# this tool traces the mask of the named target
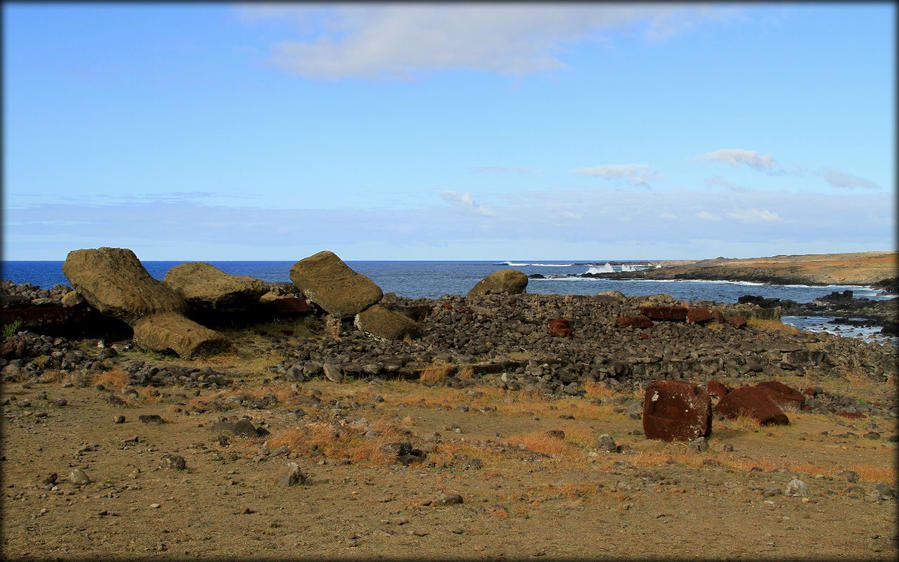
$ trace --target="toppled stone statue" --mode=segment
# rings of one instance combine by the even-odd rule
[[[70,252],[61,268],[75,290],[92,306],[103,314],[125,321],[134,329],[134,340],[139,346],[155,351],[166,351],[170,349],[185,358],[212,353],[228,346],[227,341],[216,332],[186,318],[187,304],[178,293],[163,283],[152,278],[130,249],[102,247],[98,249],[83,249]]]

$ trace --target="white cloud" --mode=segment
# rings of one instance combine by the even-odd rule
[[[705,179],[708,185],[717,185],[725,187],[731,191],[740,192],[745,192],[749,191],[747,188],[740,186],[722,178],[717,176]]]
[[[441,193],[441,198],[453,206],[461,209],[485,216],[495,216],[496,212],[490,209],[477,204],[473,200],[471,194],[467,192],[462,194],[452,190],[448,190]]]
[[[389,4],[321,6],[242,6],[237,11],[244,21],[255,23],[268,20],[285,21],[298,25],[298,39],[276,43],[272,47],[273,62],[281,68],[306,77],[332,79],[345,77],[410,79],[420,72],[455,69],[472,69],[513,76],[553,71],[567,67],[558,56],[560,51],[576,43],[600,38],[602,34],[633,24],[645,25],[644,38],[656,42],[684,31],[703,21],[722,19],[739,10],[728,7],[707,7],[611,4],[605,5],[581,4],[479,4]]]
[[[858,187],[867,188],[876,188],[880,186],[869,180],[830,168],[823,168],[816,173],[833,187],[844,188],[854,188]]]
[[[696,217],[702,220],[713,221],[718,221],[723,220],[719,216],[712,214],[705,210],[700,210],[696,215]]]
[[[740,222],[747,223],[772,222],[783,222],[784,220],[775,212],[768,211],[767,209],[759,209],[753,208],[743,210],[735,211],[727,213],[727,216]]]
[[[594,167],[579,168],[571,171],[576,174],[602,178],[605,179],[622,179],[634,185],[648,187],[650,182],[661,178],[652,166],[641,164],[628,164],[626,165],[606,165]]]
[[[781,171],[781,165],[776,162],[771,154],[762,155],[758,152],[753,150],[737,149],[722,149],[696,157],[696,160],[703,161],[716,161],[728,164],[733,167],[737,167],[741,165],[746,165],[758,171],[769,172],[776,172]]]
[[[677,218],[674,214],[667,212],[663,211],[659,216],[663,219],[668,220],[673,220]]]

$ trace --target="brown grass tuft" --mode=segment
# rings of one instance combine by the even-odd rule
[[[615,395],[615,391],[606,385],[600,382],[596,382],[587,380],[585,383],[586,398],[596,398],[604,400],[610,399]]]
[[[122,388],[126,386],[128,382],[128,375],[125,371],[116,369],[104,372],[98,373],[93,377],[94,384],[104,384],[104,386],[111,386],[119,388]]]
[[[446,364],[433,364],[423,369],[419,378],[419,382],[424,383],[443,383],[451,374],[455,370],[455,366]]]
[[[782,332],[790,334],[795,334],[800,333],[800,330],[792,326],[785,324],[780,319],[769,319],[749,318],[746,324],[761,330]]]

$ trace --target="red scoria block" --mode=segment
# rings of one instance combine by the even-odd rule
[[[801,408],[805,401],[804,395],[796,390],[778,381],[767,381],[756,384],[755,386],[769,392],[773,401],[780,407],[787,410],[797,410]]]
[[[616,324],[625,327],[631,327],[643,329],[647,329],[652,327],[653,323],[648,317],[641,315],[634,316],[621,316],[616,319]]]
[[[728,394],[729,390],[723,383],[717,380],[709,380],[706,386],[706,389],[710,396],[713,396],[719,399],[721,399]]]
[[[731,419],[743,416],[749,417],[762,425],[787,425],[790,421],[778,405],[772,400],[771,392],[767,389],[756,386],[743,386],[729,392],[725,397],[721,399],[715,407],[715,412]]]
[[[280,316],[299,316],[307,314],[311,311],[306,300],[302,298],[292,297],[284,297],[270,302],[275,315]]]
[[[714,319],[714,317],[710,311],[705,308],[690,308],[687,310],[686,319],[688,322],[702,324],[706,323]]]
[[[650,383],[647,387],[645,393],[642,419],[645,436],[650,439],[658,439],[666,441],[690,441],[700,436],[708,437],[711,432],[711,415],[712,409],[709,394],[700,387],[689,382],[668,380],[661,380]]]
[[[644,315],[652,320],[685,321],[687,316],[687,308],[676,306],[641,306],[639,310]]]
[[[549,335],[552,337],[570,337],[572,334],[572,330],[568,321],[562,318],[551,319],[549,323]]]

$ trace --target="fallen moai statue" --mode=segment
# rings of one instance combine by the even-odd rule
[[[140,346],[151,350],[164,352],[171,349],[180,356],[185,358],[212,353],[228,346],[228,342],[219,334],[185,317],[188,306],[182,297],[173,289],[150,276],[130,249],[102,247],[98,249],[83,249],[70,252],[62,266],[63,271],[75,290],[92,306],[104,314],[124,321],[134,329],[134,340]]]
[[[247,276],[230,275],[210,264],[203,262],[190,262],[174,266],[165,274],[164,283],[180,294],[191,308],[203,312],[221,312],[226,313],[241,312],[258,304],[261,296],[270,290],[268,285],[263,281]]]
[[[330,321],[325,323],[338,333],[344,319],[352,318],[354,327],[375,338],[395,340],[419,334],[419,327],[415,321],[403,314],[379,304],[384,296],[382,290],[367,277],[354,271],[332,252],[322,251],[296,263],[290,270],[290,279],[309,301],[321,308],[331,316]]]

